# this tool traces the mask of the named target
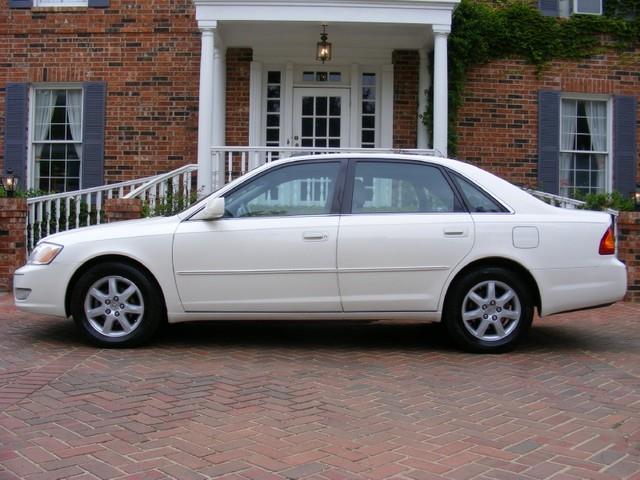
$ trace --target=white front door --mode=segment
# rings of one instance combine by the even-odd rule
[[[295,147],[339,148],[348,146],[349,130],[350,90],[343,88],[315,88],[302,87],[294,89],[293,140],[291,144]]]

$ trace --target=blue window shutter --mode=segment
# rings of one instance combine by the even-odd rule
[[[89,82],[84,84],[83,109],[83,143],[82,174],[82,188],[88,188],[103,185],[104,161],[104,145],[106,86],[105,82]]]
[[[9,0],[9,7],[12,8],[31,8],[33,5],[33,0]]]
[[[559,16],[559,0],[538,0],[538,7],[543,16]]]
[[[636,143],[637,121],[637,99],[633,96],[615,96],[613,100],[613,155],[614,189],[627,196],[636,190],[637,151]]]
[[[88,2],[88,6],[91,7],[100,8],[104,8],[109,7],[109,0],[89,0]]]
[[[549,193],[558,194],[559,190],[559,168],[560,146],[560,93],[556,91],[539,91],[538,100],[538,152],[539,156],[538,171],[538,175],[539,185],[542,190]]]
[[[6,85],[5,94],[5,130],[4,153],[4,172],[11,170],[15,175],[19,177],[19,184],[21,188],[26,188],[27,156],[28,106],[28,100],[29,86],[25,83],[10,83]]]

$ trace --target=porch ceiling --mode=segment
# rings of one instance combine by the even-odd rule
[[[222,41],[226,47],[252,47],[255,59],[277,57],[292,59],[300,58],[312,61],[315,54],[315,47],[319,37],[322,22],[249,22],[234,21],[218,23],[218,32]],[[334,49],[334,63],[348,62],[356,57],[362,60],[389,59],[390,52],[397,49],[419,49],[424,47],[431,48],[433,36],[430,27],[425,25],[370,24],[354,23],[337,23],[329,22],[327,30]]]

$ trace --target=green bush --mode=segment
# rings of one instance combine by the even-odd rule
[[[634,202],[631,198],[623,196],[620,192],[615,191],[611,193],[592,193],[585,195],[577,193],[573,196],[577,199],[586,202],[582,209],[601,211],[612,209],[620,211],[631,211],[635,210],[635,206]]]

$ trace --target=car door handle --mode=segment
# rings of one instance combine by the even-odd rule
[[[323,232],[304,232],[303,235],[303,239],[306,241],[323,241],[328,239],[328,234]]]
[[[466,237],[468,234],[468,229],[465,227],[446,227],[448,228],[444,228],[443,232],[446,237]]]

